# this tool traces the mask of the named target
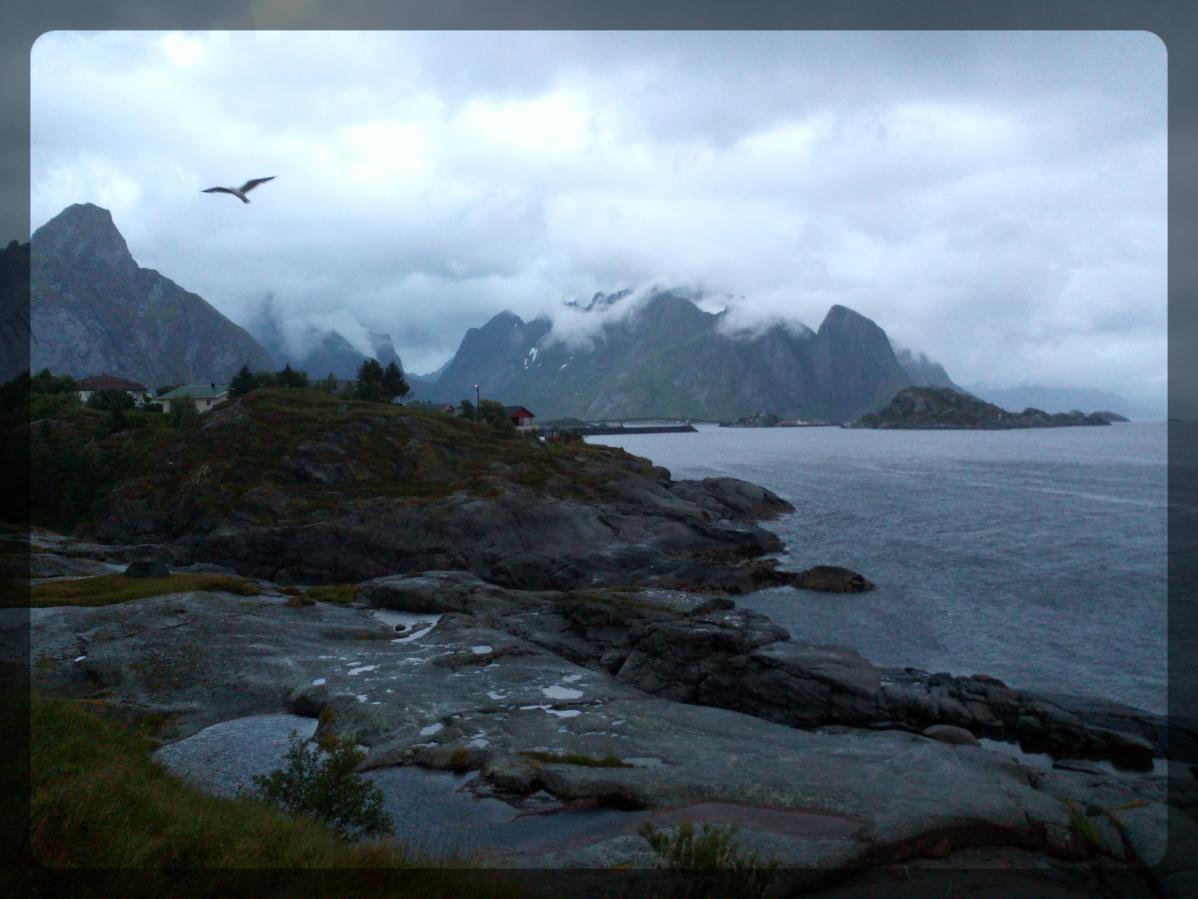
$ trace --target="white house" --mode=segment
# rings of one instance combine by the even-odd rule
[[[162,403],[164,413],[171,411],[172,404],[187,402],[192,402],[199,413],[206,412],[228,399],[228,384],[221,384],[212,383],[205,385],[186,385],[178,387],[156,398],[156,402]]]
[[[94,394],[105,391],[112,390],[124,391],[132,397],[136,406],[142,406],[147,400],[148,391],[145,386],[139,383],[120,378],[104,371],[101,375],[87,378],[77,381],[77,390],[80,401],[86,404]]]

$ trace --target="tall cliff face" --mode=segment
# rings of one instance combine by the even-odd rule
[[[882,406],[911,381],[895,357],[885,333],[875,323],[844,307],[833,307],[817,333],[801,326],[776,325],[761,333],[735,334],[722,327],[722,314],[707,313],[685,297],[662,291],[623,315],[609,314],[588,340],[570,344],[556,339],[546,318],[527,323],[508,311],[498,315],[482,328],[469,330],[454,358],[435,384],[416,387],[420,397],[453,402],[473,395],[476,382],[483,397],[527,405],[542,419],[569,415],[584,418],[629,417],[734,418],[762,411],[806,419],[847,420]],[[585,310],[590,313],[617,311],[626,293],[594,299]]]
[[[138,266],[108,211],[92,204],[76,204],[64,210],[36,231],[32,237],[30,286],[31,370],[49,369],[54,372],[84,377],[106,371],[144,383],[151,388],[163,384],[226,381],[244,364],[254,370],[273,368],[272,358],[249,334],[202,299],[157,272]]]

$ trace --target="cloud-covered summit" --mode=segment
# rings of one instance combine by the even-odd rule
[[[740,298],[728,315],[747,328],[771,321],[816,322],[836,302],[883,321],[898,343],[922,348],[964,381],[1071,383],[1159,395],[1165,382],[1166,122],[1165,47],[1145,32],[632,32],[59,32],[41,37],[32,50],[32,221],[37,226],[71,203],[90,201],[113,211],[137,259],[187,284],[237,321],[272,290],[298,320],[346,312],[369,328],[391,332],[411,370],[427,371],[446,361],[467,329],[507,307],[527,319],[550,314],[563,335],[586,336],[562,300],[657,281]],[[280,179],[250,205],[216,202],[198,192],[233,171],[270,171]]]

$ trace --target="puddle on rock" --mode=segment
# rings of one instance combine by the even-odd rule
[[[173,772],[214,793],[233,796],[239,788],[252,789],[252,777],[256,774],[264,775],[281,766],[290,745],[291,732],[306,740],[314,734],[317,724],[315,719],[286,714],[267,714],[242,718],[215,724],[179,741],[162,746],[154,754],[154,758]]]
[[[400,626],[397,632],[401,636],[392,642],[408,642],[424,636],[435,627],[442,617],[442,613],[428,614],[420,614],[403,612],[391,610],[377,610],[372,613],[372,617],[382,624],[393,630]]]
[[[847,838],[861,825],[848,817],[803,810],[758,808],[730,803],[708,802],[672,809],[629,811],[586,802],[557,808],[545,793],[522,809],[492,797],[479,797],[470,789],[476,773],[463,774],[412,767],[389,767],[369,771],[361,775],[382,789],[385,809],[394,822],[396,839],[416,852],[449,859],[480,855],[499,857],[556,851],[621,834],[632,834],[646,817],[660,825],[674,825],[684,820],[718,822],[815,839]],[[213,725],[187,738],[160,748],[154,757],[166,767],[210,792],[231,796],[240,788],[252,789],[252,775],[268,773],[282,765],[292,732],[306,739],[315,732],[316,720],[285,714],[272,714],[247,717]],[[636,761],[649,767],[662,760],[645,757]]]

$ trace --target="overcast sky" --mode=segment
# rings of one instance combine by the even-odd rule
[[[1163,403],[1166,374],[1166,50],[1156,36],[1141,32],[202,32],[52,32],[32,50],[31,220],[35,228],[73,202],[92,202],[111,210],[137,261],[166,275],[244,324],[271,293],[293,327],[308,322],[336,327],[361,345],[366,327],[390,332],[408,371],[431,371],[452,355],[465,330],[507,307],[527,319],[589,295],[658,282],[735,298],[736,321],[746,326],[795,319],[816,329],[831,304],[842,303],[877,321],[897,344],[927,352],[960,383],[1097,387]],[[270,174],[278,179],[255,190],[251,205],[201,189]]]

